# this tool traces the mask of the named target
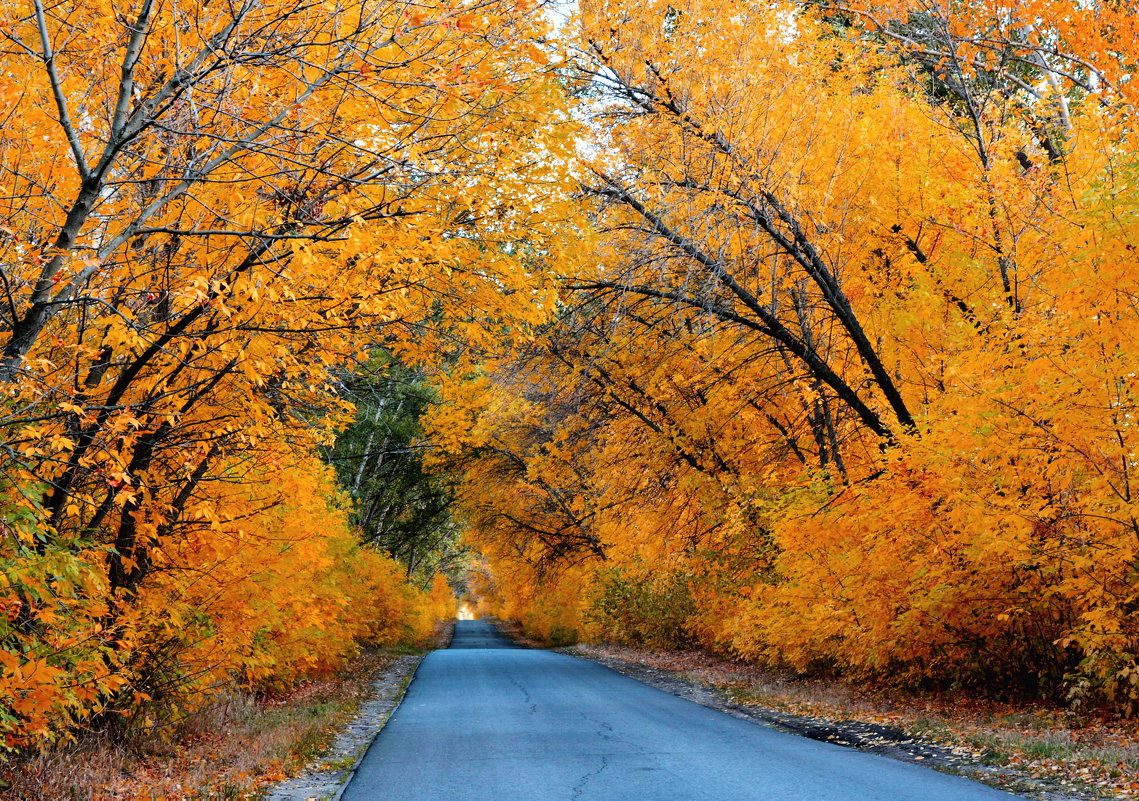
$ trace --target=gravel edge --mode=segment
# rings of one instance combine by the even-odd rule
[[[730,696],[726,688],[692,680],[680,672],[645,665],[638,662],[587,653],[572,646],[551,650],[571,656],[589,660],[661,690],[738,718],[793,734],[872,753],[970,779],[998,789],[1043,801],[1101,801],[1105,796],[1089,791],[1081,791],[1004,766],[983,764],[972,749],[956,748],[908,734],[896,728],[862,721],[830,719],[790,713],[756,704],[739,702]]]
[[[392,698],[379,698],[375,703],[382,708],[378,725],[372,726],[370,736],[365,732],[366,739],[356,752],[351,767],[338,778],[339,787],[330,801],[340,801],[365,756],[376,738],[390,719],[391,715],[402,702],[419,666],[424,656],[420,654],[405,673],[396,666],[395,674],[402,674],[397,694]],[[360,717],[370,718],[369,711],[365,710],[362,714],[350,724],[343,736],[347,736],[354,726],[366,729],[368,720],[361,721]]]
[[[263,798],[267,801],[340,801],[348,785],[375,739],[380,733],[402,701],[425,654],[406,654],[398,657],[383,670],[372,683],[371,697],[363,703],[355,716],[340,732],[328,750],[296,776],[276,784]],[[433,650],[448,648],[454,629],[452,624],[445,627],[433,644]]]
[[[388,665],[372,683],[371,697],[363,703],[355,716],[338,734],[328,750],[296,776],[276,784],[262,797],[267,801],[338,801],[364,755],[401,701],[423,656],[415,654],[401,655]]]

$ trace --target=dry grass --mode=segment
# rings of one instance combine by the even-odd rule
[[[74,745],[12,761],[0,769],[6,783],[0,798],[60,801],[103,801],[107,799],[255,799],[266,784],[293,774],[327,747],[338,728],[345,724],[369,693],[372,680],[400,653],[394,649],[377,649],[361,655],[335,676],[304,682],[285,697],[263,700],[235,690],[224,694],[212,705],[184,722],[176,731],[143,733],[120,745],[103,738],[92,734]]]
[[[859,687],[832,680],[806,680],[757,665],[730,661],[697,651],[654,651],[615,646],[579,645],[580,653],[642,664],[652,668],[674,672],[690,680],[723,690],[739,702],[776,708],[782,711],[835,720],[855,720],[886,724],[969,753],[986,763],[1013,766],[1031,775],[1074,782],[1086,790],[1111,797],[1139,799],[1139,722],[1038,704],[1005,704],[958,694],[916,696],[878,688]]]

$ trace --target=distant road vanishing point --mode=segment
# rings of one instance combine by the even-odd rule
[[[347,801],[846,801],[1006,801],[1018,797],[918,766],[773,730],[678,698],[588,661],[546,651],[516,648],[487,622],[460,620],[450,649],[430,653],[422,662],[401,706],[374,742],[342,797]]]

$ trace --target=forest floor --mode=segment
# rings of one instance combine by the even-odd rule
[[[876,753],[967,777],[1026,797],[1048,801],[1090,801],[1108,798],[1139,799],[1139,723],[1041,705],[1007,704],[956,694],[918,696],[824,680],[805,680],[752,664],[732,661],[696,651],[660,651],[615,646],[579,645],[557,650],[594,661],[661,689],[737,716],[805,736]]]
[[[109,801],[114,798],[142,801],[332,797],[393,707],[425,650],[445,646],[450,636],[449,627],[437,632],[430,648],[369,648],[334,676],[306,681],[281,698],[258,698],[246,693],[231,692],[169,732],[135,736],[122,744],[94,734],[73,745],[0,764],[0,799],[27,801]],[[302,782],[273,785],[303,773]],[[300,787],[327,790],[290,795]],[[355,738],[343,736],[355,728]],[[358,717],[369,718],[356,727]]]

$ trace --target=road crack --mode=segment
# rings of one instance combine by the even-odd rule
[[[537,704],[533,701],[529,692],[523,684],[512,674],[508,672],[504,672],[506,677],[523,695],[524,703],[528,705],[529,709],[529,714],[533,715],[537,713]]]
[[[598,768],[583,775],[575,784],[572,789],[571,801],[578,801],[581,797],[587,785],[594,779],[601,775],[607,768],[609,764],[609,757],[606,755],[601,755],[601,764]]]

